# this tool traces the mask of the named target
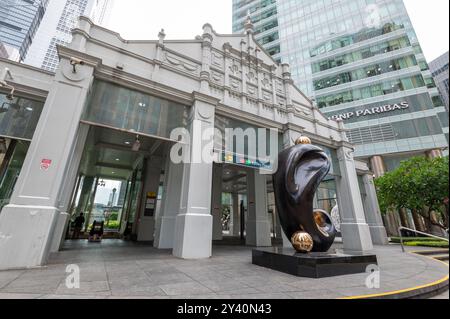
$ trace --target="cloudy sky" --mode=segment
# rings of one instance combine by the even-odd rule
[[[232,0],[115,0],[116,4],[108,27],[118,32],[126,39],[155,39],[161,27],[165,29],[168,39],[190,39],[201,33],[202,24],[210,22],[218,33],[231,33],[232,15]],[[449,50],[449,0],[404,0],[426,56],[429,61]]]

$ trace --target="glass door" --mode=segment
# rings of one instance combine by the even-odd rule
[[[2,147],[3,150],[7,150],[3,154],[0,166],[0,210],[9,203],[9,202],[22,167],[30,144],[28,141],[15,140],[11,139],[3,139],[2,145],[8,147]]]

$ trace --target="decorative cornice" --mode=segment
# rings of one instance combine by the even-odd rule
[[[45,102],[48,95],[48,91],[46,91],[19,84],[17,84],[14,82],[10,82],[15,84],[14,85],[15,91],[15,96],[19,96],[25,98],[38,101],[41,102]],[[3,88],[0,88],[0,92],[5,94],[10,92],[10,90],[7,90]]]
[[[220,100],[220,99],[213,97],[197,91],[193,91],[192,94],[192,99],[195,101],[199,101],[210,104],[216,106],[219,104]]]
[[[59,57],[62,58],[69,59],[69,60],[73,57],[75,57],[83,61],[85,65],[87,65],[91,66],[95,68],[102,64],[102,59],[97,57],[95,57],[86,53],[74,50],[68,47],[63,46],[61,45],[57,45],[57,49]]]

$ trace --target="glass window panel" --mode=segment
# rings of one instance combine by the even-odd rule
[[[83,120],[146,134],[169,138],[172,130],[176,128],[187,126],[189,111],[189,107],[177,103],[152,96],[113,84],[101,81],[97,81],[94,85],[92,94],[90,98],[84,115]]]

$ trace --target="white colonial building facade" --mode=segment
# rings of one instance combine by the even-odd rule
[[[243,152],[223,148],[204,140],[204,133],[210,129],[222,132],[227,128],[278,130],[279,149],[291,146],[298,137],[306,136],[328,153],[333,163],[330,173],[317,193],[316,207],[331,212],[338,205],[344,249],[349,252],[363,252],[373,250],[373,244],[386,244],[387,240],[376,197],[372,174],[365,163],[353,161],[353,145],[348,143],[343,123],[327,119],[293,84],[288,65],[276,63],[254,40],[252,23],[247,21],[245,35],[219,35],[207,23],[203,28],[203,34],[193,40],[167,41],[163,30],[156,41],[126,41],[118,34],[93,24],[88,18],[82,17],[77,28],[73,30],[73,42],[67,47],[59,46],[60,67],[53,73],[1,59],[2,81],[15,88],[13,100],[8,99],[9,88],[1,87],[0,136],[6,147],[0,158],[3,203],[0,214],[0,269],[31,267],[45,264],[51,252],[58,252],[66,235],[69,221],[82,211],[87,215],[96,208],[95,194],[103,179],[121,180],[125,185],[119,219],[121,226],[118,232],[139,241],[148,242],[161,249],[172,249],[175,256],[188,259],[207,258],[213,254],[213,242],[239,237],[243,244],[251,246],[271,246],[275,239],[281,239],[281,232],[273,202],[272,176],[262,173],[260,159],[251,157],[247,154],[252,145],[245,145]],[[196,157],[198,151],[215,154],[214,161],[172,162],[170,153],[177,141],[170,132],[180,127],[189,132],[189,140],[183,142],[190,150],[190,157]],[[228,213],[223,207],[229,203]]]

